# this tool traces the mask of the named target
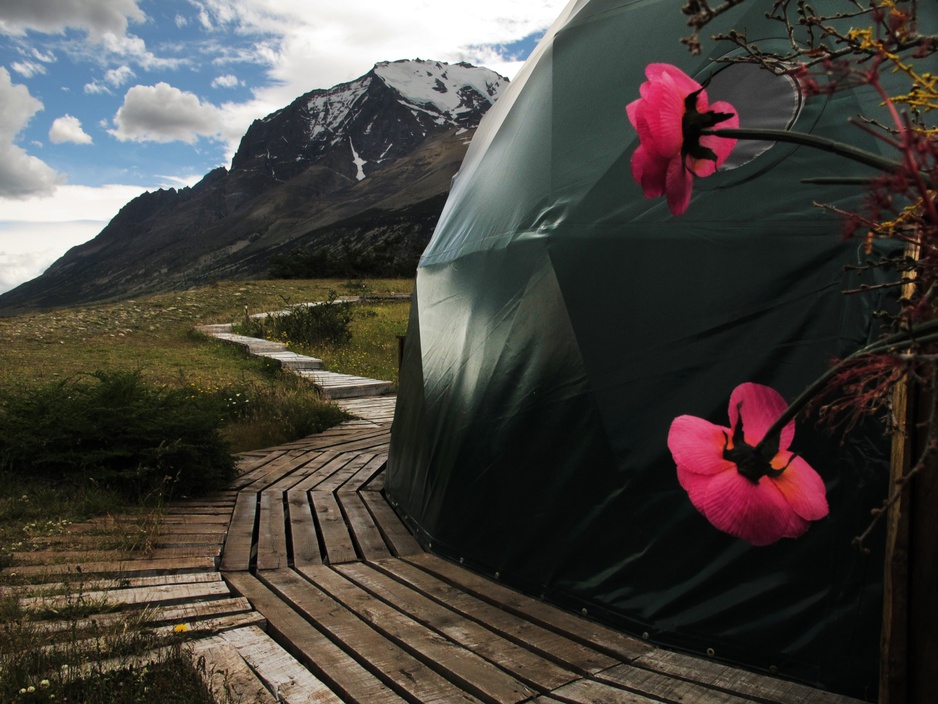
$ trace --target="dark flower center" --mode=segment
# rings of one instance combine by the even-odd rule
[[[733,117],[733,113],[720,113],[712,111],[698,112],[697,107],[698,96],[704,87],[690,94],[685,99],[685,109],[682,121],[682,129],[683,141],[681,151],[683,161],[688,155],[696,159],[706,159],[716,162],[717,156],[713,150],[700,143],[702,131],[710,129],[716,125]]]
[[[725,441],[722,458],[735,464],[739,473],[756,485],[763,476],[775,478],[781,475],[797,455],[793,455],[786,466],[778,469],[772,468],[771,461],[779,453],[780,437],[780,432],[766,437],[755,446],[748,445],[745,440],[742,411],[742,403],[737,404],[738,420],[736,426],[733,430],[733,447],[729,448],[729,436],[724,432]]]

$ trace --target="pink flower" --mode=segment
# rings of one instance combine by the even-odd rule
[[[718,426],[698,417],[683,415],[673,421],[669,432],[668,445],[677,466],[678,479],[694,506],[718,529],[756,545],[768,545],[784,537],[795,538],[806,532],[811,522],[828,515],[825,485],[819,475],[802,458],[787,450],[794,437],[794,421],[789,422],[773,437],[765,437],[766,433],[788,406],[781,395],[770,387],[745,382],[732,392],[729,405],[730,428]]]
[[[633,178],[641,185],[646,199],[666,195],[669,208],[674,215],[681,215],[686,211],[691,196],[693,176],[704,177],[711,175],[727,159],[737,140],[712,136],[701,136],[700,131],[721,123],[720,128],[738,128],[739,122],[735,109],[727,102],[719,101],[708,107],[707,95],[702,86],[677,68],[668,64],[655,63],[647,65],[645,73],[648,80],[640,86],[640,98],[627,105],[628,118],[639,134],[640,143],[631,160]]]

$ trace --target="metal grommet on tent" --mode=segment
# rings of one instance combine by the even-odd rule
[[[712,657],[715,655],[715,650],[711,647],[712,648],[707,648],[706,652],[707,656]]]
[[[586,607],[582,608],[581,612],[583,616],[587,616],[588,615],[588,611]]]
[[[647,640],[649,639],[649,633],[646,631],[642,633],[642,639]]]
[[[775,665],[771,665],[769,668],[769,672],[775,676],[778,672],[778,667]]]
[[[497,570],[494,574],[495,579],[500,579],[500,572],[498,571]]]

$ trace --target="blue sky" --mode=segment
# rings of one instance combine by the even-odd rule
[[[68,249],[95,236],[127,201],[146,190],[191,185],[216,166],[227,165],[250,122],[282,107],[305,92],[355,79],[379,61],[412,58],[472,62],[512,77],[567,0],[341,0],[16,0],[0,3],[0,293],[34,277]]]

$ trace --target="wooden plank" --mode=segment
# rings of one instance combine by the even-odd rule
[[[340,457],[345,458],[346,462],[342,468],[323,480],[314,487],[309,487],[318,491],[331,492],[336,492],[370,460],[375,455],[367,452],[361,452],[359,453],[342,453]]]
[[[130,559],[119,561],[93,562],[60,562],[50,565],[16,566],[2,570],[0,574],[8,576],[15,575],[33,577],[43,576],[112,574],[121,575],[148,575],[184,573],[214,569],[216,561],[211,557],[196,557],[180,559]]]
[[[357,493],[351,494],[338,494],[337,498],[344,514],[352,536],[358,549],[364,560],[371,561],[389,558],[391,555],[381,533],[376,526],[372,516]]]
[[[499,635],[493,631],[414,590],[405,586],[370,566],[359,562],[336,567],[338,572],[372,594],[427,627],[435,630],[461,646],[498,665],[526,684],[541,691],[550,690],[577,679],[577,674]]]
[[[287,493],[291,540],[294,564],[299,567],[322,564],[322,557],[308,494],[304,491],[296,491],[292,490]]]
[[[424,550],[403,523],[387,502],[383,495],[377,492],[363,491],[359,495],[371,513],[379,530],[390,548],[393,555],[398,556],[422,554]]]
[[[235,507],[222,553],[220,567],[221,571],[249,570],[253,544],[257,498],[255,494],[248,492],[239,494]]]
[[[230,484],[230,486],[240,491],[250,486],[255,486],[260,483],[263,484],[268,477],[273,474],[278,478],[283,475],[280,472],[281,468],[285,466],[289,467],[297,455],[303,454],[305,450],[290,449],[280,453],[277,457],[249,472],[245,472],[233,480]]]
[[[269,630],[285,647],[320,679],[330,685],[333,690],[342,693],[349,701],[400,704],[404,701],[376,677],[309,623],[268,588],[246,571],[226,575],[233,590],[249,599],[268,620]]]
[[[783,704],[861,704],[856,700],[842,695],[825,692],[803,685],[745,671],[718,663],[682,654],[659,650],[654,650],[632,662],[633,666],[649,669],[671,677],[677,677],[711,687],[733,692],[761,702]]]
[[[348,491],[358,491],[367,485],[370,490],[372,488],[370,482],[374,481],[375,475],[383,474],[383,470],[387,460],[387,452],[379,453],[353,477],[347,483],[344,489]]]
[[[352,539],[335,497],[332,493],[311,492],[311,501],[322,537],[328,563],[333,564],[354,561],[358,559]]]
[[[341,470],[349,461],[353,457],[345,453],[341,453],[329,450],[322,453],[321,462],[317,462],[315,466],[311,466],[309,472],[301,479],[292,485],[291,489],[297,491],[308,491],[314,489],[323,481],[329,477],[334,473]]]
[[[593,674],[620,663],[618,659],[599,652],[591,648],[503,609],[500,605],[492,604],[435,577],[402,560],[393,559],[374,563],[374,567],[415,589],[432,599],[510,640],[580,674]]]
[[[291,477],[302,470],[303,466],[309,461],[311,453],[304,451],[291,451],[288,455],[290,460],[279,461],[276,467],[271,469],[251,483],[244,486],[242,490],[257,491],[268,489],[287,478],[285,483],[292,484]]]
[[[168,637],[175,635],[201,638],[211,634],[215,634],[234,629],[255,626],[262,629],[266,628],[267,623],[263,615],[256,611],[238,613],[214,617],[193,619],[174,624],[166,625],[151,629],[153,633],[159,636]]]
[[[600,681],[609,683],[645,696],[670,702],[707,702],[707,704],[750,704],[751,699],[715,689],[696,683],[623,664],[597,674],[595,678]]]
[[[258,525],[257,570],[286,568],[288,564],[286,544],[285,517],[282,492],[263,491],[260,496],[260,519]]]
[[[305,574],[317,587],[350,610],[384,636],[460,687],[487,701],[511,704],[529,699],[535,692],[512,675],[470,650],[457,644],[386,603],[377,599],[358,585],[329,568],[309,569]]]
[[[624,690],[618,689],[607,684],[583,679],[554,690],[551,694],[565,702],[579,704],[660,704],[660,700],[652,699]],[[700,701],[709,704],[709,700],[688,700],[688,702],[695,702]]]
[[[236,648],[241,656],[276,695],[277,699],[288,704],[342,704],[342,700],[326,685],[305,668],[294,658],[257,627],[249,627],[223,633],[224,640]]]
[[[334,600],[291,570],[264,572],[263,579],[280,597],[291,604],[348,651],[388,685],[412,701],[446,703],[479,701],[431,669],[394,643],[384,638],[352,612],[342,607]],[[321,571],[333,573],[329,567],[306,568],[306,572]]]
[[[302,488],[295,485],[303,481],[311,474],[315,473],[335,455],[333,452],[316,450],[303,453],[302,457],[305,461],[297,467],[296,471],[289,474],[268,487],[269,490],[280,491],[286,491],[295,488]]]
[[[522,594],[432,555],[426,554],[406,557],[407,561],[476,596],[531,621],[599,651],[628,662],[652,650],[652,646],[637,639]]]
[[[187,621],[253,611],[250,603],[244,598],[237,597],[203,602],[197,602],[132,611],[127,609],[117,612],[107,613],[76,620],[36,621],[31,626],[42,632],[50,633],[73,630],[78,632],[97,627],[98,629],[127,621],[138,621],[149,624],[170,623],[176,621]]]
[[[227,587],[224,582],[210,582],[206,583],[158,586],[100,591],[91,591],[81,594],[85,603],[98,603],[110,605],[127,604],[151,604],[223,597],[230,595]],[[19,600],[22,609],[38,609],[47,608],[62,609],[75,602],[76,597],[72,595],[61,595],[52,597],[26,597]]]
[[[277,700],[255,674],[240,655],[236,648],[219,636],[214,636],[191,642],[188,648],[216,702],[250,702],[254,704],[277,704]]]

